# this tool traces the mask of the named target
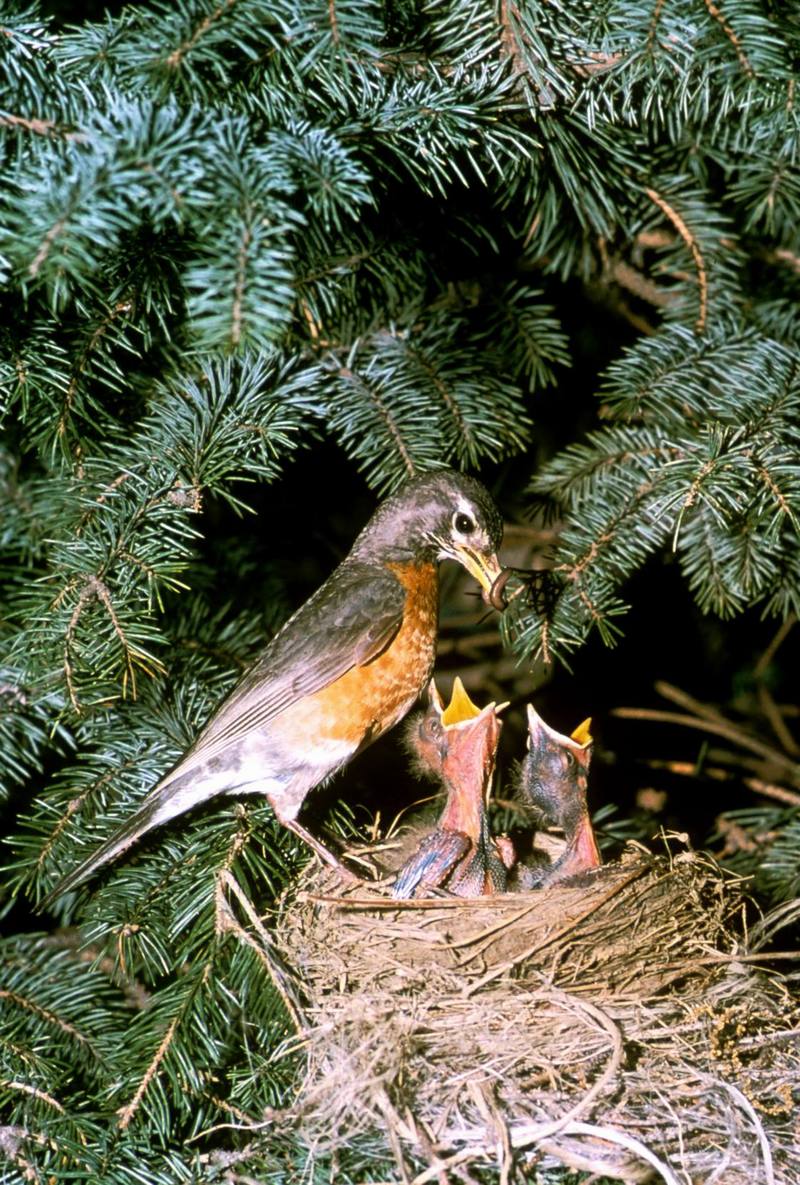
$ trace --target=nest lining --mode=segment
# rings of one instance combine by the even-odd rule
[[[383,1141],[401,1182],[473,1180],[469,1168],[494,1169],[501,1183],[558,1164],[626,1181],[800,1184],[800,1158],[792,1093],[800,1090],[798,1045],[775,1035],[791,1030],[797,1008],[777,975],[766,975],[749,962],[738,926],[744,898],[742,888],[708,859],[685,852],[674,859],[644,858],[639,852],[574,884],[474,900],[440,898],[398,903],[379,889],[343,889],[329,870],[312,869],[284,904],[276,935],[285,959],[296,968],[304,997],[302,1034],[309,1057],[296,1105],[284,1115],[311,1149],[327,1153],[360,1138]]]

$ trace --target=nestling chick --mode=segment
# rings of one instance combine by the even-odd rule
[[[589,767],[592,753],[593,741],[589,732],[590,720],[585,721],[568,737],[549,727],[529,704],[528,706],[528,752],[521,766],[520,790],[523,797],[542,812],[548,822],[563,829],[567,845],[562,855],[538,880],[538,886],[543,887],[600,866],[602,862],[589,817],[586,797]]]
[[[441,780],[447,792],[447,799],[437,828],[424,839],[416,852],[401,869],[393,889],[394,897],[409,898],[418,895],[426,889],[442,885],[458,896],[470,897],[505,891],[508,869],[515,861],[509,840],[495,840],[489,833],[486,805],[501,728],[494,702],[481,710],[470,700],[460,680],[456,678],[450,705],[445,709],[433,681],[428,685],[429,704],[427,710],[412,718],[405,738],[421,772]]]

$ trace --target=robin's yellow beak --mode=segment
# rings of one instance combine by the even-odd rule
[[[491,604],[490,597],[494,584],[503,571],[498,559],[494,553],[485,553],[474,550],[466,545],[458,542],[453,549],[453,555],[481,586],[483,599],[487,604]]]

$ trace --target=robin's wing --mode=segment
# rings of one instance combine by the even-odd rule
[[[386,649],[401,627],[407,592],[390,570],[346,562],[288,621],[216,711],[179,764],[168,774],[168,781],[220,753],[247,734],[260,729],[299,700],[327,686],[355,666],[368,664]]]
[[[345,562],[275,637],[214,714],[189,751],[141,803],[138,809],[105,843],[60,881],[38,906],[46,909],[54,898],[75,887],[153,827],[172,818],[209,797],[201,779],[188,795],[185,783],[209,758],[221,753],[251,730],[258,729],[293,703],[334,681],[352,667],[370,662],[388,646],[402,624],[406,592],[389,570]]]

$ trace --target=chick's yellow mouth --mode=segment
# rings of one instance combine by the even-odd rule
[[[476,718],[481,714],[481,710],[473,703],[465,689],[462,681],[459,676],[456,676],[450,703],[441,716],[441,724],[448,727]]]
[[[591,716],[583,721],[574,729],[570,735],[571,739],[575,741],[584,748],[594,741],[591,732]]]

